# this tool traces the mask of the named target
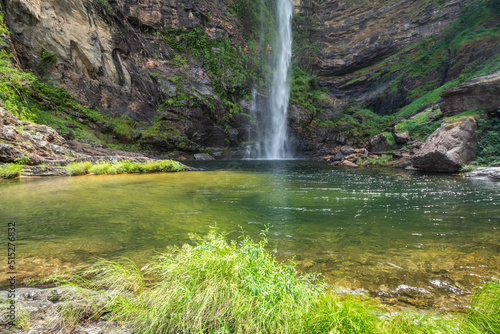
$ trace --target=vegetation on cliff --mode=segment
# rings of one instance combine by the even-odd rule
[[[337,94],[336,89],[347,92],[342,94],[339,103],[343,106],[332,113],[317,113],[311,123],[301,124],[313,136],[321,127],[344,136],[345,140],[355,145],[362,145],[376,135],[388,130],[399,132],[408,131],[411,138],[415,140],[423,140],[441,125],[444,115],[439,108],[441,101],[440,93],[472,78],[488,74],[500,70],[500,57],[498,51],[500,6],[497,1],[489,0],[471,1],[460,10],[458,19],[440,34],[425,38],[374,64],[335,79],[338,86],[334,90],[333,95]],[[494,127],[498,115],[482,113],[473,110],[468,113],[480,116],[480,134],[484,135],[480,142],[478,153],[478,161],[491,163],[499,159],[495,149],[495,139],[487,129]],[[442,6],[443,2],[422,1],[417,4],[423,8],[430,6]],[[371,86],[378,92],[369,94],[364,91]],[[354,6],[362,6],[360,1],[352,1]],[[323,77],[318,81],[323,84],[327,78]],[[302,62],[307,61],[307,57],[302,56]],[[486,151],[483,146],[490,147]]]
[[[496,282],[485,284],[471,299],[469,311],[464,315],[448,315],[408,313],[390,314],[374,300],[364,296],[338,295],[327,290],[327,286],[314,274],[298,274],[295,270],[293,261],[282,265],[266,250],[267,242],[264,232],[261,241],[255,242],[244,234],[239,241],[229,241],[224,234],[213,231],[204,237],[193,236],[194,244],[171,249],[141,269],[129,260],[123,259],[116,261],[101,260],[79,268],[76,273],[56,278],[59,285],[66,286],[68,292],[58,304],[56,313],[50,317],[55,330],[70,330],[80,322],[105,317],[109,323],[135,329],[140,333],[184,333],[199,332],[272,333],[327,333],[336,332],[359,333],[493,333],[499,330],[500,285]]]

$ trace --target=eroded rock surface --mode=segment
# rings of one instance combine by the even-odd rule
[[[477,128],[476,121],[471,116],[463,119],[445,123],[428,138],[418,152],[412,158],[412,163],[415,168],[425,171],[444,172],[456,172],[462,166],[474,160],[476,156],[477,138]]]
[[[500,109],[500,71],[488,75],[479,77],[478,77],[442,92],[441,97],[445,100],[441,105],[441,110],[447,115],[454,115],[468,110],[477,109],[484,109],[489,112],[494,112]]]

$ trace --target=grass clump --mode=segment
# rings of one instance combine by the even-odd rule
[[[326,291],[326,285],[313,274],[298,275],[292,262],[281,264],[266,250],[267,242],[264,231],[259,242],[252,241],[248,236],[243,235],[239,242],[228,240],[225,234],[213,230],[205,237],[192,236],[194,244],[170,249],[156,258],[154,262],[140,269],[127,259],[120,259],[116,262],[103,260],[79,268],[78,273],[58,280],[76,294],[66,302],[59,303],[57,312],[51,320],[60,328],[70,329],[80,321],[88,321],[105,315],[109,322],[132,328],[138,333],[355,333],[489,333],[498,332],[499,311],[499,283],[486,284],[472,299],[470,312],[464,317],[401,313],[396,316],[388,315],[374,300],[367,297],[351,296],[340,297]]]
[[[23,168],[23,166],[19,164],[12,163],[10,164],[0,165],[0,178],[8,179],[15,178],[20,176]]]
[[[500,282],[496,281],[492,281],[482,286],[472,298],[470,304],[470,310],[467,317],[469,325],[473,329],[471,332],[475,331],[481,333],[500,333]]]
[[[177,172],[185,170],[184,166],[173,160],[161,160],[142,163],[126,160],[113,163],[111,162],[101,162],[93,164],[87,161],[83,162],[70,163],[65,167],[69,174],[73,176],[80,175],[85,175],[91,173],[98,175],[107,174],[112,175],[128,173],[146,173],[169,172]]]
[[[92,163],[88,161],[83,161],[85,162],[79,162],[71,163],[69,164],[65,167],[68,172],[68,174],[72,176],[83,175],[88,174],[91,167],[92,167]]]

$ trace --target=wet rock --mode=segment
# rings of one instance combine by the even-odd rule
[[[393,158],[398,159],[402,158],[404,156],[399,152],[393,152],[392,155]]]
[[[442,92],[441,96],[444,100],[441,106],[441,109],[445,115],[454,115],[468,110],[477,109],[484,109],[489,112],[497,111],[500,107],[500,71],[488,75],[475,78]]]
[[[471,178],[478,179],[487,179],[496,181],[500,181],[500,167],[480,167],[471,172],[466,174],[466,176]]]
[[[345,155],[340,151],[332,158],[331,157],[331,161],[342,161],[344,159]]]
[[[477,128],[475,120],[471,116],[467,118],[444,124],[429,137],[419,151],[412,158],[413,167],[424,171],[447,172],[455,172],[464,165],[475,159],[476,154],[477,138],[476,132]]]
[[[370,167],[371,165],[371,163],[367,160],[366,160],[360,165],[363,167]]]

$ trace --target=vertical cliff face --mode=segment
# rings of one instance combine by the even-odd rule
[[[324,98],[316,101],[322,112],[314,115],[300,106],[293,124],[313,149],[341,144],[348,138],[350,142],[361,145],[373,134],[370,128],[379,127],[379,131],[390,131],[390,123],[398,118],[407,117],[430,106],[438,104],[441,91],[473,77],[496,71],[500,52],[500,7],[497,2],[489,0],[447,0],[375,1],[329,1],[301,0],[297,5],[297,14],[295,19],[296,35],[301,46],[296,48],[297,65],[316,76],[315,82],[319,87],[328,91],[330,101],[325,102]],[[394,115],[394,119],[385,118],[383,123],[379,116]]]
[[[141,143],[143,147],[161,151],[181,150],[199,151],[208,146],[213,147],[234,146],[243,140],[247,121],[238,117],[222,120],[223,116],[230,113],[212,84],[213,74],[208,72],[204,65],[205,59],[191,57],[187,49],[182,56],[171,46],[182,38],[181,34],[199,28],[199,35],[207,40],[230,40],[234,48],[241,43],[241,39],[230,22],[224,18],[229,10],[227,1],[195,1],[159,0],[124,1],[54,0],[41,1],[13,0],[4,2],[6,24],[10,30],[14,48],[22,67],[52,81],[69,92],[81,103],[113,117],[125,117],[135,123],[135,138],[142,136]],[[218,93],[225,93],[232,84],[228,82],[231,75],[218,73],[218,83],[224,87]],[[56,57],[56,61],[48,63],[43,60],[47,55]],[[177,39],[170,43],[166,41],[165,34]],[[237,97],[237,93],[227,99],[234,103]],[[243,81],[236,90],[246,85]]]
[[[194,152],[205,151],[207,147],[238,147],[249,138],[249,120],[246,114],[250,105],[252,87],[258,86],[263,94],[268,71],[265,64],[272,55],[272,34],[263,35],[261,29],[273,30],[273,20],[269,12],[255,6],[262,3],[239,0],[73,0],[3,0],[5,21],[10,30],[13,49],[22,67],[66,90],[81,103],[110,117],[119,118],[127,123],[125,141],[137,144],[135,148],[167,152],[175,150]],[[292,128],[314,151],[319,143],[339,143],[338,138],[365,138],[349,123],[334,129],[322,125],[336,122],[336,117],[344,111],[358,107],[380,115],[396,113],[415,100],[459,78],[483,71],[499,52],[499,16],[493,0],[375,0],[294,0],[294,76],[292,86],[290,121]],[[477,2],[492,9],[463,11],[467,5]],[[437,103],[438,92],[425,103]],[[264,0],[268,9],[276,5],[272,0]],[[363,115],[352,115],[367,124]]]
[[[317,20],[316,28],[310,32],[308,44],[316,43],[316,52],[307,59],[301,59],[302,63],[309,62],[313,73],[317,74],[320,85],[328,88],[332,96],[342,100],[355,98],[370,102],[378,113],[384,114],[388,111],[395,111],[408,103],[407,97],[401,91],[388,97],[385,91],[389,83],[402,73],[391,73],[392,78],[384,78],[375,82],[358,74],[378,66],[383,67],[384,63],[403,50],[428,38],[437,36],[447,29],[459,16],[460,10],[471,0],[435,1],[420,0],[402,1],[327,1],[301,0],[299,14],[303,16],[309,16]],[[447,68],[444,60],[442,66],[434,76],[443,76]]]

